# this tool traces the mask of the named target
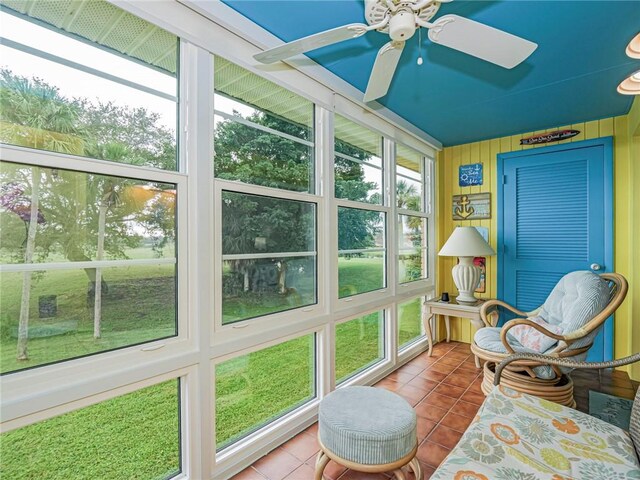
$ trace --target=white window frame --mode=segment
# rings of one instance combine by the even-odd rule
[[[390,167],[390,142],[377,128],[355,119],[352,111],[347,108],[341,111],[337,105],[334,113],[380,136],[381,146],[382,194],[382,203],[378,204],[356,201],[335,197],[335,187],[333,183],[327,191],[327,196],[331,198],[331,207],[332,215],[335,219],[335,228],[332,241],[336,243],[335,248],[334,267],[335,273],[330,294],[335,303],[335,310],[343,315],[355,308],[367,308],[372,302],[381,301],[388,302],[388,298],[394,293],[391,287],[393,273],[391,265],[389,252],[391,251],[393,230],[391,230],[390,221],[392,214],[389,167]],[[341,254],[352,252],[373,252],[380,251],[384,252],[383,270],[384,274],[384,284],[382,288],[367,292],[358,293],[350,296],[339,298],[339,288],[338,261]],[[383,236],[384,246],[353,250],[339,250],[337,246],[338,230],[338,213],[340,207],[379,212],[384,214]],[[329,166],[335,178],[334,158],[338,153],[334,148],[331,152]]]
[[[322,342],[322,327],[316,327],[254,345],[235,352],[211,358],[211,388],[215,395],[215,386],[216,382],[215,373],[217,365],[228,360],[266,349],[288,341],[314,334],[314,346],[315,360],[314,369],[316,374],[314,384],[315,396],[303,404],[262,426],[233,443],[216,452],[215,440],[213,446],[216,463],[227,469],[238,462],[248,451],[261,456],[273,449],[274,441],[278,441],[283,432],[300,425],[313,423],[319,402],[328,392],[324,389],[319,375],[320,365],[320,351],[323,347]],[[215,408],[214,408],[210,427],[215,439]]]
[[[195,373],[194,367],[184,367],[131,383],[116,387],[62,404],[57,405],[46,410],[37,412],[26,417],[21,417],[5,421],[3,418],[2,427],[0,433],[4,433],[38,423],[78,410],[85,408],[153,386],[176,379],[179,383],[178,398],[180,464],[181,472],[170,478],[174,480],[193,478],[190,474],[190,462],[187,462],[189,452],[194,442],[194,438],[184,433],[194,431],[195,427],[194,417],[190,415],[183,399],[189,398],[194,392],[189,392],[190,379]]]
[[[435,216],[433,208],[435,197],[435,192],[434,173],[435,163],[434,159],[418,151],[417,153],[421,154],[421,161],[420,165],[421,173],[421,186],[422,190],[421,201],[421,210],[419,211],[403,208],[396,208],[395,225],[398,227],[400,215],[416,217],[424,219],[427,226],[427,230],[426,247],[421,247],[424,256],[427,260],[428,267],[426,273],[427,277],[407,282],[402,282],[397,278],[397,288],[400,294],[413,295],[416,291],[435,288]],[[399,269],[400,255],[399,246],[397,246],[394,255],[397,268]],[[396,165],[394,161],[394,193],[395,191],[395,179],[402,174],[396,173]]]
[[[324,219],[319,197],[310,194],[276,189],[231,181],[216,179],[214,183],[214,210],[215,225],[214,230],[216,239],[215,246],[215,252],[213,257],[215,277],[218,283],[222,283],[223,265],[224,259],[229,256],[222,254],[222,192],[228,192],[262,196],[277,199],[311,203],[315,205],[316,215],[316,250],[312,252],[302,252],[307,256],[314,256],[316,263],[316,290],[317,294],[316,303],[298,308],[233,322],[227,325],[223,325],[222,313],[223,295],[221,288],[214,290],[214,325],[212,345],[224,343],[249,335],[260,334],[275,328],[293,326],[316,316],[324,310],[322,286],[324,282],[324,272],[317,259],[321,258],[324,247],[321,243],[321,238],[318,233]],[[261,255],[272,258],[281,254],[270,254]],[[291,256],[297,252],[291,252],[283,255]]]

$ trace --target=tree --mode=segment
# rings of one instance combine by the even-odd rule
[[[215,141],[215,171],[218,178],[233,180],[275,188],[299,191],[309,191],[313,185],[313,150],[306,145],[235,121],[227,120],[216,124]],[[223,197],[223,253],[227,255],[237,254],[315,250],[314,239],[309,235],[313,228],[313,213],[309,206],[296,202],[237,194],[225,193]],[[375,184],[364,181],[364,172],[361,165],[337,157],[336,167],[336,195],[354,200],[377,202],[378,198],[367,198],[370,191],[375,188]],[[378,219],[378,213],[357,210],[339,218],[340,235],[347,238],[352,248],[364,248],[373,244],[378,229],[375,225]],[[307,127],[266,112],[257,112],[246,118],[252,122],[303,139],[308,139],[310,133]],[[256,264],[256,260],[242,259],[228,262],[230,269],[241,277],[242,290],[246,292],[251,289],[250,277]],[[356,158],[366,160],[371,156],[362,150],[336,139],[336,148]],[[287,263],[283,258],[275,263],[278,270],[278,289],[282,294],[287,291],[286,281]]]
[[[33,213],[12,211],[4,200],[0,202],[4,210],[15,213],[26,223],[26,239],[20,242],[14,228],[8,228],[16,223],[11,217],[2,216],[3,238],[2,248],[26,263],[32,263],[34,255],[43,258],[60,251],[69,261],[88,261],[94,258],[101,260],[106,254],[113,258],[125,258],[125,249],[137,246],[141,237],[129,227],[132,222],[155,234],[160,248],[174,236],[173,222],[161,217],[162,213],[174,215],[175,194],[165,190],[166,186],[155,188],[143,203],[123,201],[134,199],[126,193],[137,185],[132,180],[53,169],[39,169],[37,175],[28,167],[8,163],[0,173],[3,193],[9,186],[22,192],[30,192],[30,209],[36,208],[37,219],[46,218],[46,222],[33,222]],[[175,168],[175,144],[173,132],[158,124],[159,116],[142,108],[131,109],[110,104],[94,104],[85,99],[69,99],[60,95],[59,89],[37,78],[30,79],[15,75],[9,70],[3,68],[0,72],[0,141],[40,149],[87,156],[99,159],[164,168]],[[101,306],[102,294],[109,290],[98,269],[88,267],[85,271],[89,279],[88,296],[93,299],[94,337],[100,338]],[[31,272],[23,283],[19,333],[18,359],[27,359],[28,313]],[[8,230],[8,242],[4,237]]]

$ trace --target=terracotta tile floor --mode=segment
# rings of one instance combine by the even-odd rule
[[[480,388],[482,370],[476,368],[468,344],[452,342],[435,344],[432,358],[423,353],[376,384],[377,387],[393,391],[404,397],[415,408],[418,419],[418,435],[420,443],[417,454],[424,470],[424,478],[428,479],[437,467],[457,443],[476,413],[484,398]],[[318,424],[314,424],[234,477],[233,480],[313,480],[315,456],[319,450],[316,439]],[[607,371],[590,371],[582,370],[571,374],[575,384],[575,396],[578,410],[588,411],[588,390],[596,390],[627,398],[633,398],[637,384],[630,381],[626,373]],[[388,480],[388,476],[355,472],[330,462],[324,473],[326,480],[352,480],[373,479]]]

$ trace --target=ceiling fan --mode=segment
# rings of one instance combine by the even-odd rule
[[[376,31],[388,34],[391,40],[379,50],[369,80],[363,100],[369,102],[384,96],[388,90],[406,41],[421,27],[428,29],[428,36],[431,42],[457,50],[509,69],[515,67],[529,57],[537,47],[537,44],[511,34],[457,15],[447,14],[430,23],[440,7],[441,3],[447,3],[453,0],[365,0],[365,17],[368,24],[356,23],[350,24],[305,37],[262,52],[253,56],[257,61],[267,64],[286,59],[298,54],[343,41],[359,37],[370,31]]]

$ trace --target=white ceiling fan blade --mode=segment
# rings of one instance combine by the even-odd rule
[[[434,22],[428,33],[429,39],[434,43],[446,46],[509,69],[514,67],[530,56],[537,47],[537,44],[519,37],[483,24],[455,15],[445,15]]]
[[[404,47],[405,42],[396,42],[392,41],[384,45],[378,52],[369,80],[366,91],[364,95],[363,101],[368,102],[384,96],[388,90]]]
[[[361,36],[367,31],[367,25],[355,23],[343,26],[308,36],[279,46],[254,55],[254,58],[261,63],[268,64],[294,56],[298,54],[343,41]]]

